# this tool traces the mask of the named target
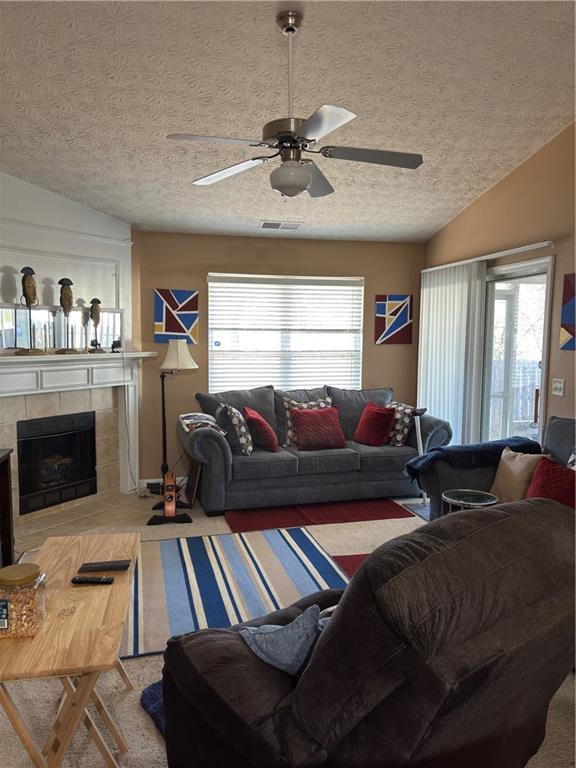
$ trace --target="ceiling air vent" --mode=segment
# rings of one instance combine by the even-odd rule
[[[296,230],[300,228],[301,224],[302,223],[296,222],[266,221],[262,221],[260,224],[260,229],[273,230]]]

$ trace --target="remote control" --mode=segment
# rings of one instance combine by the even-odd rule
[[[83,563],[78,570],[79,573],[106,571],[122,571],[126,570],[130,567],[131,561],[129,560],[117,560],[115,561],[104,561]]]
[[[76,576],[71,579],[71,583],[75,585],[109,585],[114,582],[114,578],[109,576]]]

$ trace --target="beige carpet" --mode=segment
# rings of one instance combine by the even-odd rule
[[[166,762],[163,740],[158,734],[152,722],[140,707],[139,699],[142,689],[161,677],[162,661],[161,655],[127,660],[126,666],[136,686],[133,692],[127,692],[116,672],[102,674],[98,684],[98,689],[129,744],[131,750],[119,761],[124,768],[165,768]],[[425,523],[417,518],[404,518],[396,520],[382,520],[309,527],[310,531],[330,555],[366,553],[385,541],[415,529]],[[553,699],[549,718],[546,739],[538,754],[529,764],[529,768],[573,768],[574,698],[574,677],[572,673]],[[60,686],[57,681],[47,680],[30,683],[10,683],[9,689],[39,743],[43,743],[56,712]],[[4,715],[0,712],[0,768],[28,768],[31,764]],[[71,749],[63,764],[64,768],[102,768],[102,758],[82,727],[76,735]],[[223,517],[207,518],[202,513],[194,515],[194,524],[178,527],[178,535],[183,536],[223,533],[229,530]],[[128,525],[130,529],[137,528],[145,540],[169,538],[176,534],[170,526],[142,527]]]

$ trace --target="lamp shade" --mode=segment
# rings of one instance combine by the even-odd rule
[[[197,369],[198,365],[191,356],[186,340],[180,339],[178,340],[170,340],[168,343],[168,348],[163,362],[160,367],[160,370],[179,371]]]

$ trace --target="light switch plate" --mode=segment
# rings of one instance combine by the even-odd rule
[[[560,397],[564,397],[564,390],[565,380],[558,378],[552,378],[552,384],[551,389],[552,395]]]

